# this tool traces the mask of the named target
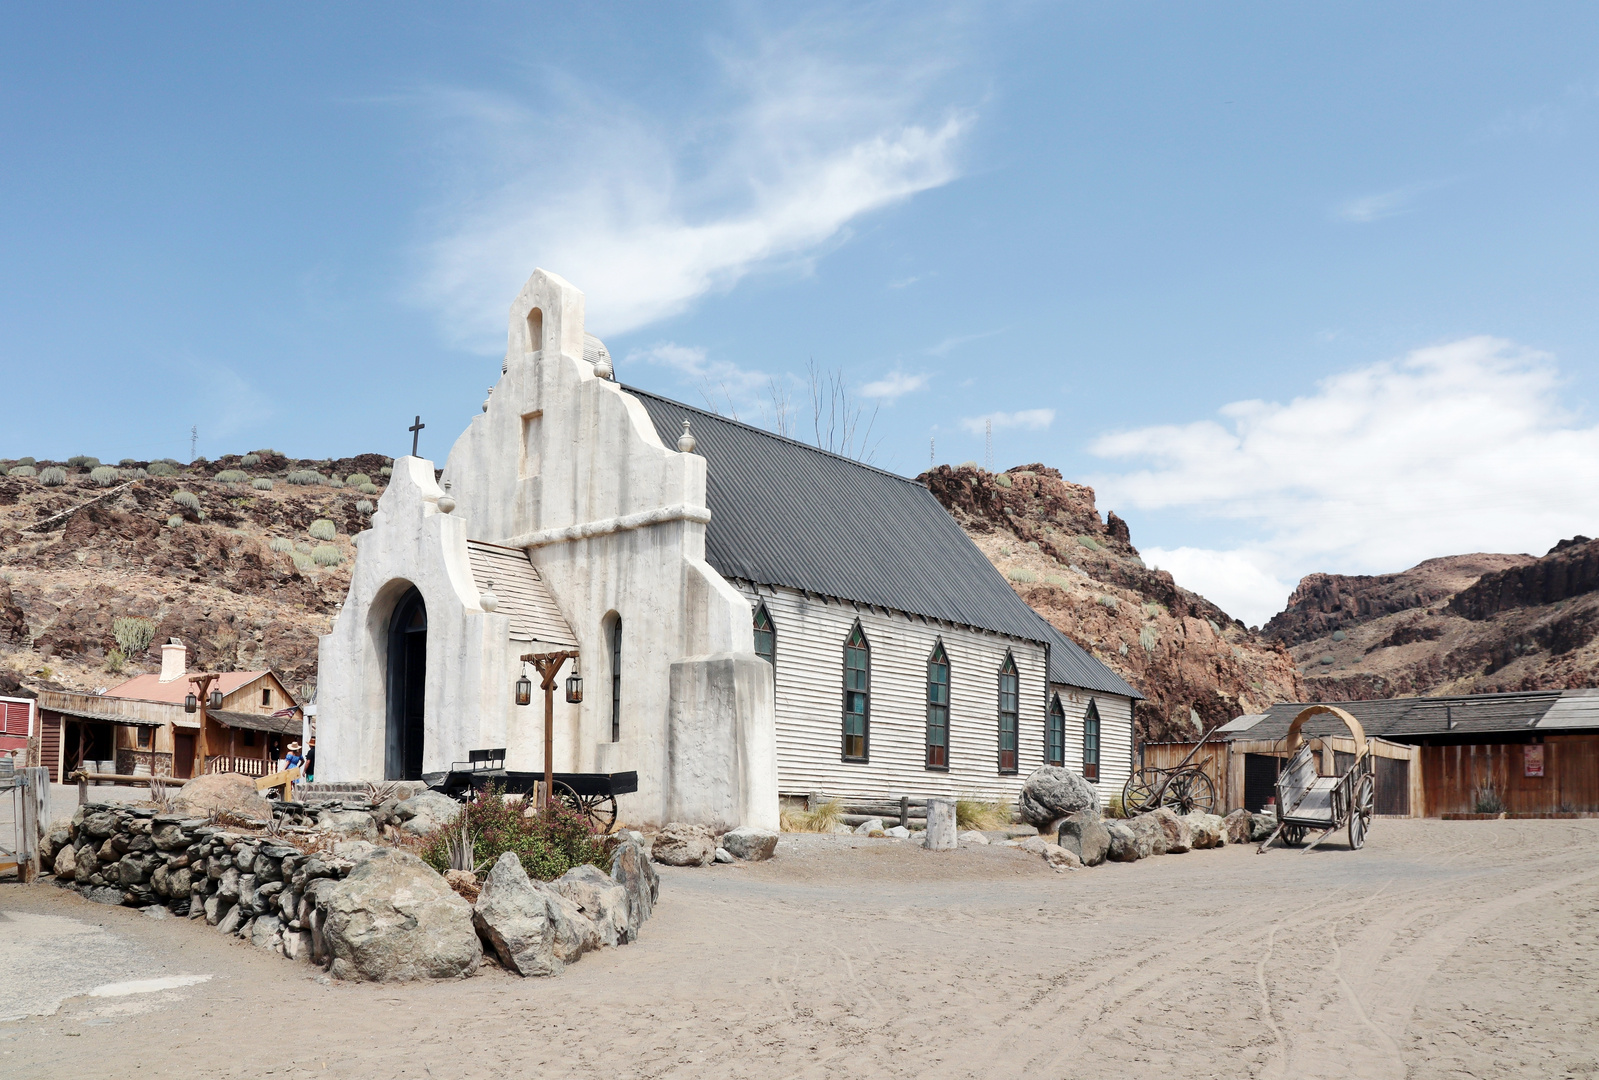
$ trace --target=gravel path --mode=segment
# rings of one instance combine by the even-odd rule
[[[995,847],[932,854],[904,843],[828,837],[785,838],[773,863],[689,870],[662,867],[662,901],[638,944],[589,956],[556,980],[521,980],[495,970],[459,983],[394,986],[329,984],[315,973],[182,921],[93,906],[53,887],[0,886],[0,911],[82,920],[145,957],[118,974],[85,945],[95,935],[65,935],[53,963],[94,970],[75,981],[213,975],[212,982],[114,998],[69,997],[55,1014],[0,1023],[0,1075],[444,1077],[1025,1077],[1591,1077],[1599,1068],[1599,821],[1378,821],[1363,852],[1331,844],[1314,852],[1230,848],[1060,874],[1018,851]],[[0,922],[0,957],[11,952],[10,923]]]

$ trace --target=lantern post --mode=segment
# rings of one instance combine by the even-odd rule
[[[569,659],[576,660],[579,655],[576,651],[568,650],[548,653],[523,655],[520,662],[533,664],[540,675],[545,705],[544,728],[544,784],[540,799],[540,809],[547,809],[552,795],[553,775],[553,695],[562,665]],[[568,700],[572,700],[575,692],[576,700],[581,701],[581,686],[580,680],[577,689],[568,691]]]
[[[207,726],[208,708],[220,709],[222,696],[219,688],[209,693],[211,685],[217,678],[216,674],[190,675],[189,682],[193,688],[185,702],[185,712],[199,712],[199,735],[197,741],[197,766],[194,776],[204,776],[206,770],[208,745],[207,740]]]

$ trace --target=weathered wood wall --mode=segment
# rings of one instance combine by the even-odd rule
[[[1224,814],[1243,807],[1245,792],[1245,755],[1250,754],[1287,757],[1281,740],[1208,740],[1194,758],[1216,788],[1218,812]],[[1370,737],[1368,741],[1374,756],[1408,762],[1408,796],[1409,816],[1421,816],[1424,801],[1422,771],[1418,748]],[[1175,768],[1194,745],[1193,741],[1182,743],[1145,743],[1142,748],[1144,765],[1161,768]],[[1353,755],[1354,745],[1352,737],[1312,737],[1309,741],[1322,752],[1321,773],[1334,776],[1340,755]]]
[[[1525,776],[1525,749],[1529,742],[1487,743],[1420,747],[1428,816],[1478,812],[1478,793],[1494,792],[1509,813],[1599,812],[1599,734],[1544,735],[1544,776]]]

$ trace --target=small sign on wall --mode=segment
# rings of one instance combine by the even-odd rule
[[[1529,777],[1544,777],[1544,744],[1526,744],[1524,748],[1524,776]]]

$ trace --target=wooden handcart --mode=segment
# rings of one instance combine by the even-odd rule
[[[423,779],[429,787],[460,801],[466,801],[475,792],[494,786],[504,793],[526,795],[532,793],[544,777],[544,773],[507,770],[504,766],[505,748],[470,751],[468,762],[457,762],[446,772],[424,774]],[[607,833],[614,828],[617,816],[616,796],[635,792],[639,789],[636,771],[612,773],[553,773],[552,794],[567,806],[586,817],[597,832]]]
[[[1192,761],[1214,732],[1214,728],[1202,737],[1176,766],[1166,769],[1146,765],[1134,772],[1125,783],[1122,798],[1123,813],[1127,816],[1150,812],[1164,806],[1181,815],[1196,812],[1214,813],[1216,800],[1214,785],[1202,767]]]
[[[1311,830],[1321,832],[1304,850],[1308,852],[1338,828],[1347,827],[1351,850],[1362,848],[1374,813],[1374,759],[1358,719],[1340,708],[1317,704],[1301,711],[1295,718],[1285,738],[1289,759],[1276,780],[1276,827],[1256,851],[1263,852],[1280,835],[1287,845],[1300,845]],[[1304,737],[1301,729],[1309,718],[1326,713],[1340,718],[1351,732],[1355,746],[1354,762],[1341,775],[1322,776],[1317,768],[1318,753]]]

